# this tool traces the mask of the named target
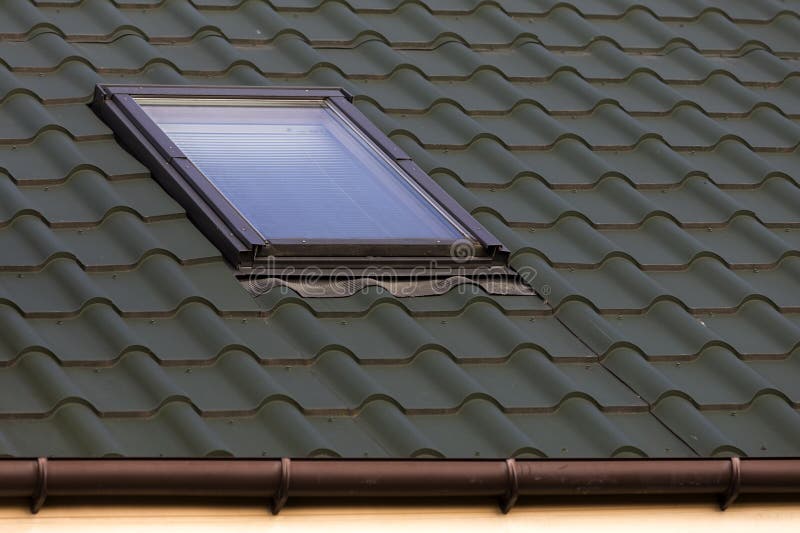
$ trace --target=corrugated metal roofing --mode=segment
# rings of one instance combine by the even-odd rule
[[[494,1],[142,0],[11,1],[0,5],[0,454],[67,456],[131,455],[338,456],[557,457],[800,455],[800,180],[799,1]],[[356,95],[357,106],[512,250],[513,266],[535,268],[537,296],[492,296],[464,285],[443,295],[399,299],[377,287],[340,299],[305,299],[277,288],[254,300],[234,278],[219,254],[86,106],[97,82],[265,85],[339,85]]]

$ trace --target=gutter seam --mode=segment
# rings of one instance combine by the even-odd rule
[[[506,465],[508,476],[509,489],[505,496],[501,499],[501,510],[503,514],[507,514],[516,503],[519,493],[519,486],[516,461],[515,459],[511,458],[506,460]]]
[[[291,469],[291,458],[281,458],[281,467],[280,478],[278,488],[272,502],[271,511],[273,515],[277,515],[285,505],[288,500]]]
[[[730,483],[725,495],[721,502],[720,507],[722,511],[725,511],[739,496],[741,485],[741,462],[739,457],[731,457],[730,460],[731,472]]]
[[[30,508],[32,514],[37,514],[44,504],[47,496],[47,470],[48,460],[44,457],[37,458],[36,469],[36,483],[34,491],[32,495]]]

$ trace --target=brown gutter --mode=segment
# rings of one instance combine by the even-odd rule
[[[182,496],[251,497],[271,500],[273,512],[277,513],[290,497],[490,497],[499,498],[505,513],[520,495],[586,496],[597,495],[708,495],[719,497],[723,510],[741,494],[800,494],[800,459],[588,460],[349,460],[303,459],[291,460],[197,459],[183,460],[161,459],[49,459],[0,459],[0,498],[32,498],[32,511],[37,512],[48,496],[90,497],[101,496]]]

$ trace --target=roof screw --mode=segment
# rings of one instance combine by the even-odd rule
[[[303,244],[307,243],[307,241],[305,240],[301,240],[302,245]]]
[[[327,421],[331,423],[333,422],[333,418],[332,417],[328,417]]]
[[[49,191],[49,186],[45,186],[43,190],[45,191]]]
[[[671,451],[670,448],[666,448],[663,450],[667,453],[669,453]]]
[[[11,148],[12,150],[16,150],[17,148],[17,146],[16,145],[12,145]]]
[[[63,321],[59,320],[55,323],[58,325],[62,325],[63,323]]]
[[[341,320],[340,325],[345,326],[349,325],[347,321],[342,321]]]
[[[680,367],[680,362],[676,362],[675,365],[676,367]]]
[[[152,325],[153,325],[157,322],[153,319],[152,319],[148,322]]]
[[[241,322],[243,324],[247,324],[247,319],[242,319]]]
[[[765,444],[762,444],[760,449],[763,451],[766,451],[767,449],[767,448]]]
[[[117,279],[117,275],[116,273],[111,275],[112,279]]]
[[[529,320],[531,322],[535,322],[536,320],[536,318],[534,317],[530,317]]]
[[[711,228],[710,226],[706,228],[708,232],[712,232],[713,231],[712,226]]]
[[[736,416],[736,412],[732,412],[731,411],[730,416],[734,417]]]
[[[186,368],[185,371],[186,374],[190,374],[192,371],[192,369],[190,368]]]
[[[20,273],[18,274],[17,275],[18,278],[22,278],[25,276],[21,273]]]
[[[536,229],[534,227],[530,227],[529,230],[529,232],[534,233],[536,232]]]
[[[565,448],[561,448],[561,453],[566,453],[568,451],[567,448],[563,447]]]
[[[617,315],[616,319],[619,320],[623,320],[623,319],[622,315]]]
[[[759,269],[756,267],[754,267],[753,270],[754,273],[759,273]]]
[[[84,230],[81,229],[77,230],[77,233],[80,235],[84,234],[83,233],[83,231]]]
[[[479,455],[480,457],[480,451],[475,451],[474,454],[474,456],[478,457]]]
[[[585,370],[590,370],[591,366],[592,365],[585,365]]]

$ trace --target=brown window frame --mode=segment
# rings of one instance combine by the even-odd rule
[[[189,217],[236,268],[244,269],[256,266],[268,259],[285,264],[359,265],[365,262],[410,267],[423,263],[446,267],[454,263],[463,268],[505,264],[509,253],[502,244],[449,195],[398,146],[352,104],[353,97],[341,88],[321,87],[256,87],[121,85],[97,84],[91,108],[113,130],[121,144],[150,169],[153,176],[186,210]],[[409,178],[426,193],[435,207],[444,211],[467,232],[468,260],[453,257],[452,247],[456,243],[463,247],[465,242],[424,243],[400,239],[353,240],[341,239],[270,239],[259,232],[168,137],[134,99],[141,96],[164,98],[191,99],[214,98],[319,101],[332,107],[345,117]]]

